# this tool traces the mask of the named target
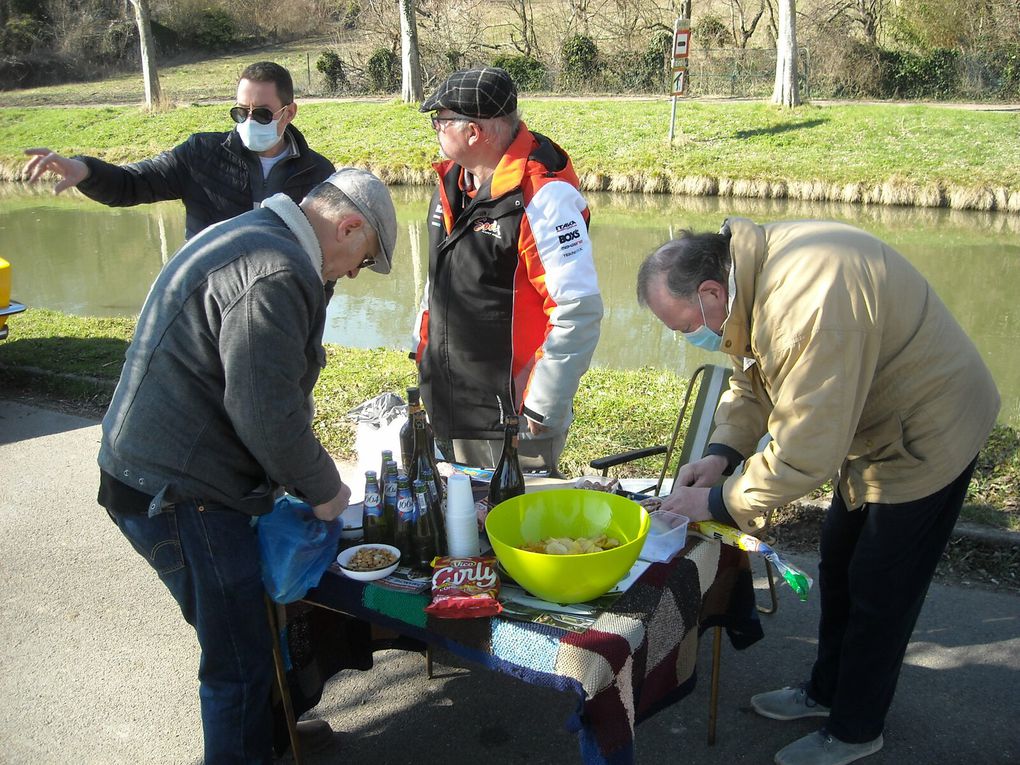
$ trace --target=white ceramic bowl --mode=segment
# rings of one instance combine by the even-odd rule
[[[361,581],[371,581],[385,578],[394,572],[400,563],[400,552],[397,548],[390,545],[376,543],[357,545],[343,550],[337,557],[337,562],[343,573],[350,578]],[[378,548],[388,551],[397,557],[392,564],[382,568],[373,570],[355,570],[347,567],[350,561],[358,551],[370,548]]]

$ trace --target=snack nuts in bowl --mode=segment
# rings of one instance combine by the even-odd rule
[[[485,523],[488,538],[501,565],[512,578],[532,594],[549,601],[563,604],[583,602],[604,594],[625,577],[640,554],[650,523],[647,511],[632,500],[609,493],[576,489],[559,489],[518,496],[499,504],[488,514]],[[593,539],[603,536],[617,540],[619,545],[594,552],[575,554],[551,554],[521,549],[522,545],[533,544],[550,538]]]
[[[361,581],[372,581],[384,578],[393,573],[398,566],[400,558],[400,551],[394,546],[378,543],[353,546],[342,551],[337,557],[337,563],[345,575],[350,578]]]

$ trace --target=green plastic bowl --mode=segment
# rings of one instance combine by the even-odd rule
[[[543,491],[516,497],[501,503],[491,510],[484,522],[488,538],[501,565],[514,580],[531,593],[543,599],[558,603],[575,603],[587,601],[604,594],[625,577],[639,556],[650,525],[649,516],[645,509],[633,501],[614,494],[588,490],[563,489]],[[558,555],[531,552],[519,549],[519,545],[542,540],[549,537],[594,537],[604,533],[619,540],[620,547],[588,554]]]

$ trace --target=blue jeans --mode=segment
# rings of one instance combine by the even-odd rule
[[[273,675],[271,634],[267,617],[256,534],[249,517],[218,504],[189,502],[176,504],[153,516],[107,512],[137,551],[153,567],[180,606],[185,620],[195,628],[202,653],[199,672],[201,708],[206,765],[272,763],[272,736],[271,699]]]

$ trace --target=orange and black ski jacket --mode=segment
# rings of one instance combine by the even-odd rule
[[[528,130],[524,123],[491,177],[472,199],[462,188],[463,169],[451,161],[435,165],[440,181],[429,214],[429,278],[416,328],[416,357],[420,365],[422,394],[437,437],[447,439],[497,439],[503,436],[503,417],[510,412],[522,413],[555,432],[565,432],[572,418],[572,400],[597,344],[603,309],[588,231],[589,211],[568,155],[550,139]]]

